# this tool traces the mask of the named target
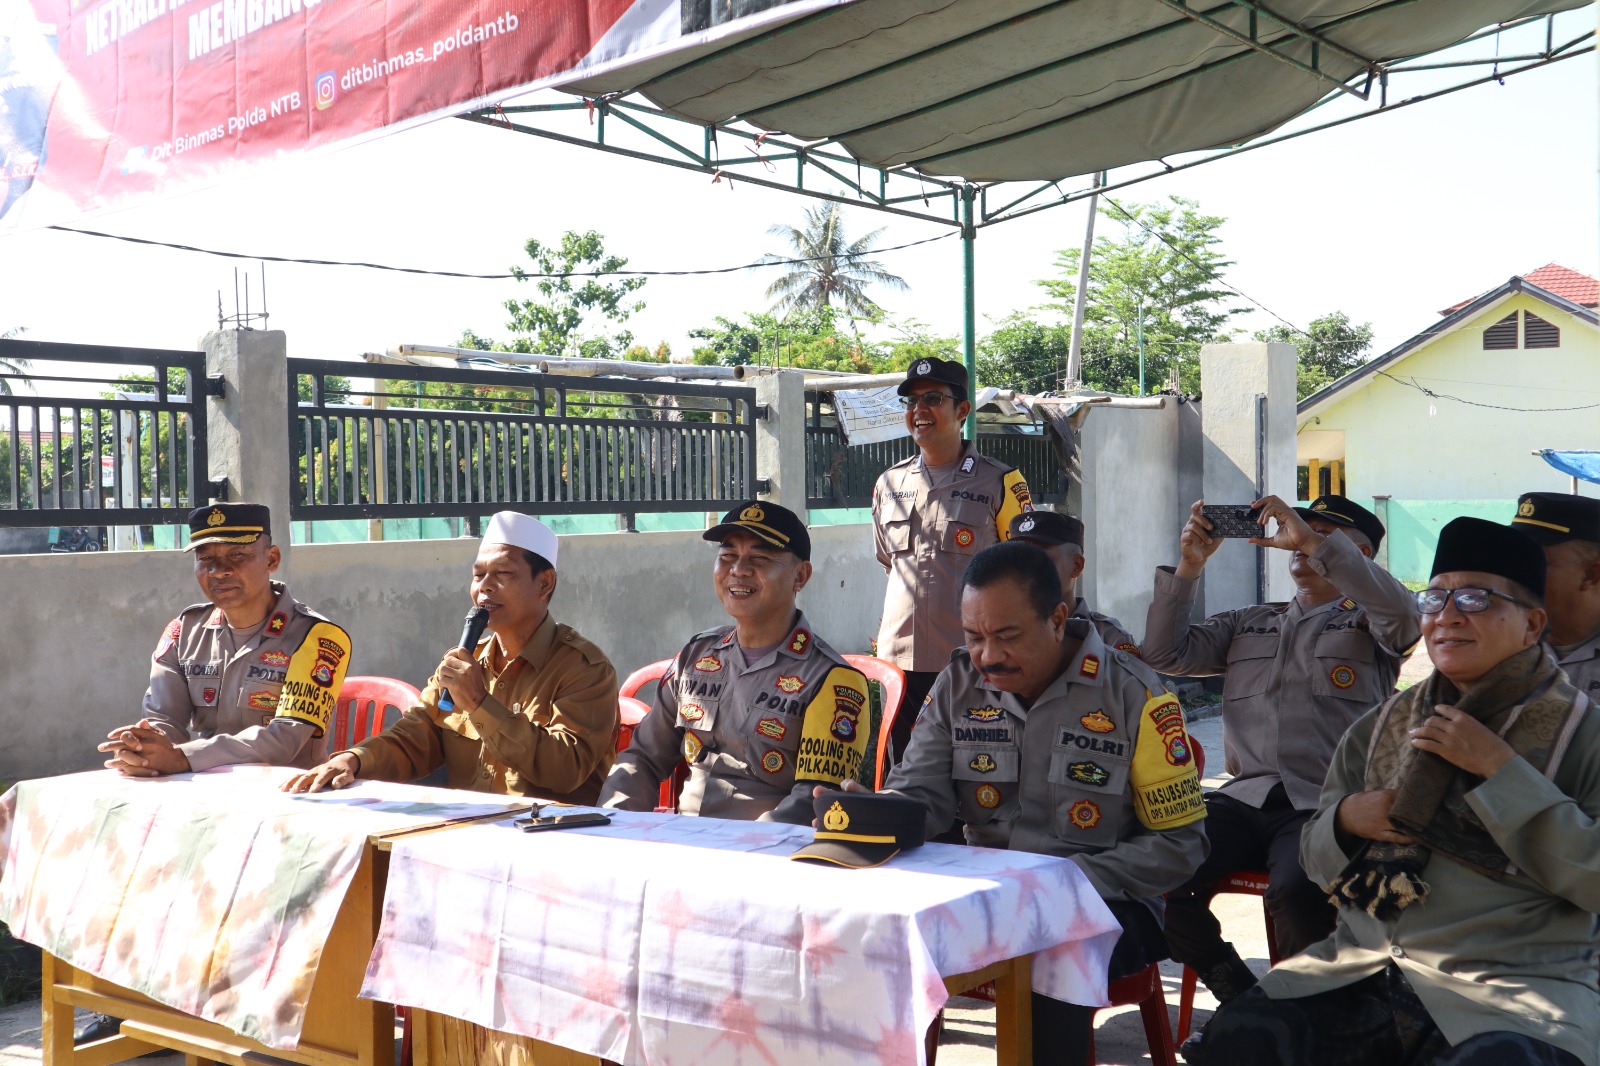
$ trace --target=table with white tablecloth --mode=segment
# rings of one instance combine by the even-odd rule
[[[610,826],[525,834],[503,820],[394,843],[383,920],[361,994],[633,1066],[730,1063],[906,1064],[923,1062],[923,1034],[948,997],[945,978],[1031,955],[1033,989],[1058,999],[1089,1005],[1105,1004],[1107,961],[1120,927],[1076,865],[1062,858],[933,843],[902,853],[880,868],[854,869],[791,861],[789,856],[811,838],[810,828],[617,811]]]

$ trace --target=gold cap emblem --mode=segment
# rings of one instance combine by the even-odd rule
[[[1530,500],[1525,500],[1518,506],[1518,514],[1523,517],[1529,517],[1533,515],[1535,510],[1534,503]]]
[[[207,517],[206,521],[208,526],[213,527],[223,524],[226,520],[225,514],[218,509],[214,509]]]
[[[740,520],[750,522],[763,522],[765,518],[765,513],[763,508],[758,504],[754,503],[740,511]]]
[[[839,801],[835,800],[822,818],[822,825],[826,830],[837,832],[847,829],[850,824],[850,818]]]
[[[1328,508],[1328,503],[1324,500],[1319,500],[1313,505],[1312,510],[1317,511],[1326,511]]]

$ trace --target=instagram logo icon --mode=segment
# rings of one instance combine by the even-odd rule
[[[334,103],[336,98],[337,78],[335,72],[329,71],[318,76],[315,81],[314,88],[315,107],[319,110],[329,109]]]

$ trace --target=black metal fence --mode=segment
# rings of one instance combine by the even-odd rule
[[[290,359],[291,390],[303,398],[289,413],[293,469],[291,517],[297,520],[454,516],[471,517],[510,507],[542,514],[620,513],[722,510],[757,493],[754,420],[758,416],[753,388],[686,384],[682,382],[586,378],[507,371],[371,364],[358,370],[380,376],[369,392],[332,389],[329,380],[357,369],[347,362]]]
[[[809,394],[806,435],[807,505],[810,509],[870,507],[873,484],[884,469],[913,455],[917,449],[909,437],[848,447],[817,394]],[[1050,440],[1034,427],[1016,427],[1015,431],[979,430],[978,450],[1023,472],[1035,500],[1056,504],[1066,498],[1067,482]]]
[[[0,527],[174,524],[214,493],[208,481],[204,353],[10,340],[0,340]],[[73,363],[96,365],[99,373],[66,372]]]

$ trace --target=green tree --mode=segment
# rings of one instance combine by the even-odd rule
[[[0,374],[13,375],[25,375],[31,370],[31,361],[25,358],[0,356]],[[0,333],[0,340],[14,339],[27,331],[27,327],[17,326]],[[13,395],[14,391],[11,382],[0,376],[0,395]]]
[[[1298,350],[1297,399],[1303,399],[1358,368],[1368,360],[1373,334],[1372,323],[1352,324],[1347,314],[1341,311],[1334,311],[1313,320],[1304,332],[1280,324],[1256,333],[1255,340],[1294,343]]]
[[[795,310],[783,317],[764,312],[746,314],[741,322],[718,316],[715,326],[692,329],[688,335],[699,343],[693,349],[694,364],[730,366],[751,364],[863,374],[885,373],[901,370],[919,355],[959,356],[954,339],[934,336],[915,320],[902,324],[887,323],[880,313],[867,319],[872,325],[887,325],[900,335],[894,340],[885,342],[863,339],[852,316],[830,305]]]
[[[606,254],[602,236],[593,230],[583,233],[567,230],[556,247],[530,237],[524,249],[537,268],[532,273],[514,265],[510,270],[520,281],[533,280],[540,295],[538,299],[508,300],[504,306],[511,316],[506,326],[515,334],[505,347],[492,346],[498,350],[559,356],[580,355],[587,358],[610,358],[632,345],[633,334],[625,329],[609,335],[582,335],[581,330],[595,318],[619,325],[644,306],[643,302],[627,303],[629,296],[644,286],[646,279],[637,277],[611,282],[598,278],[574,279],[573,272],[618,272],[627,265],[627,258]]]
[[[803,229],[781,224],[770,227],[768,233],[785,239],[791,250],[786,255],[764,254],[759,263],[790,263],[792,268],[769,285],[766,295],[775,301],[772,312],[806,311],[837,306],[844,311],[864,315],[877,311],[877,304],[866,295],[866,288],[876,283],[902,292],[908,288],[906,281],[866,257],[885,229],[880,228],[852,242],[845,236],[841,204],[827,202],[806,209]]]
[[[1006,317],[995,330],[979,341],[977,348],[977,384],[982,385],[1036,393],[1058,388],[1063,377],[1070,344],[1070,327],[1045,325],[1019,312]]]
[[[1106,197],[1100,212],[1124,225],[1122,238],[1097,237],[1091,257],[1082,344],[1083,382],[1116,394],[1138,391],[1140,332],[1144,341],[1147,392],[1161,386],[1176,366],[1183,391],[1199,391],[1198,349],[1204,344],[1231,338],[1226,322],[1238,309],[1225,305],[1234,294],[1221,285],[1223,271],[1234,263],[1218,249],[1223,218],[1201,214],[1195,201],[1172,196],[1167,203],[1131,205],[1125,208]],[[1056,261],[1062,276],[1037,282],[1055,299],[1047,306],[1071,317],[1076,291],[1080,248],[1058,252]]]

